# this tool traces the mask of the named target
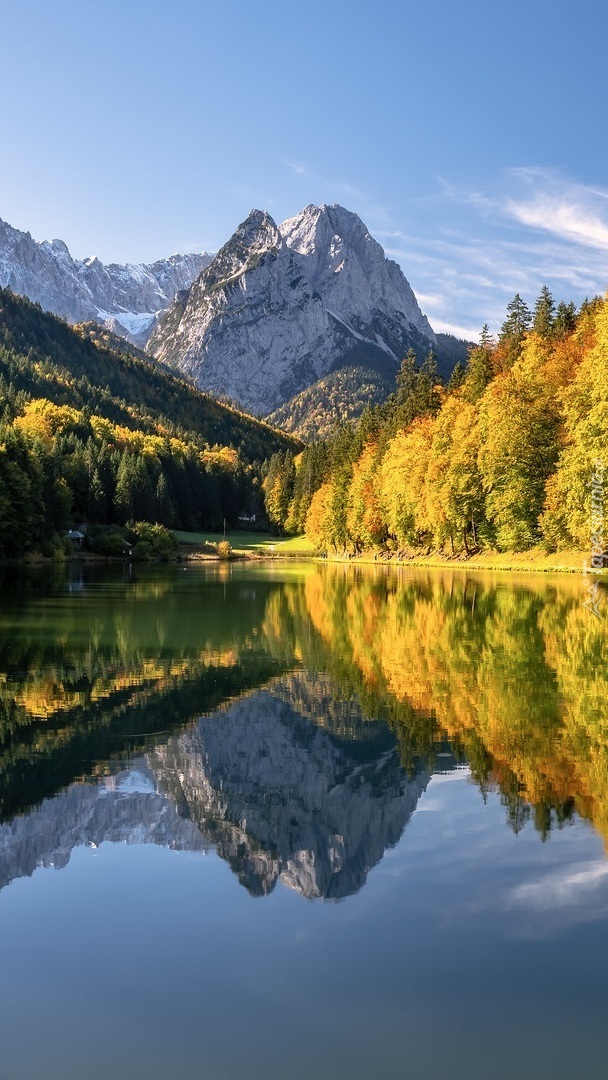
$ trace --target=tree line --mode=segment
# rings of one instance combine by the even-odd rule
[[[0,556],[13,558],[31,549],[51,554],[54,547],[61,546],[61,538],[72,524],[123,525],[135,521],[146,521],[188,530],[220,529],[224,521],[234,527],[241,513],[259,511],[259,467],[244,461],[236,450],[226,447],[213,449],[175,437],[148,434],[112,424],[109,420],[43,399],[31,399],[13,420],[0,422]]]
[[[541,543],[547,550],[589,548],[592,514],[598,522],[598,496],[592,506],[592,478],[608,471],[608,299],[587,300],[578,312],[571,302],[556,305],[548,288],[544,286],[532,310],[519,295],[513,297],[496,341],[485,326],[465,365],[457,364],[446,386],[438,377],[432,353],[420,365],[411,351],[402,361],[395,391],[386,402],[366,410],[358,422],[342,426],[333,437],[294,454],[290,449],[273,454],[264,483],[267,514],[277,529],[289,532],[305,531],[320,551],[357,552],[370,548],[393,550],[425,548],[467,553],[488,547],[505,551],[526,549]]]
[[[294,439],[212,399],[156,364],[91,339],[89,328],[81,332],[8,290],[0,290],[0,558],[15,558],[31,550],[50,554],[62,548],[66,532],[72,525],[120,526],[136,521],[189,530],[216,530],[236,524],[239,516],[264,513],[260,489],[262,463],[276,451],[300,446]]]

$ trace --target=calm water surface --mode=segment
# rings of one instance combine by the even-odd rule
[[[191,568],[11,571],[0,584],[0,1080],[35,1080],[299,1078],[558,1078],[605,1075],[608,963],[608,621],[584,610],[585,583],[573,578],[513,578],[454,573],[286,564]]]

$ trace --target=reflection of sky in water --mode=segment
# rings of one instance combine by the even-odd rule
[[[14,755],[6,753],[6,790],[15,809],[0,826],[0,936],[3,988],[0,992],[0,1080],[100,1080],[108,1075],[187,1080],[413,1077],[421,1080],[604,1075],[608,872],[601,838],[576,814],[560,829],[555,818],[546,842],[531,820],[513,832],[513,800],[549,790],[551,808],[574,803],[602,826],[603,773],[588,771],[587,739],[596,739],[601,762],[605,687],[597,628],[584,622],[570,582],[563,585],[563,610],[522,587],[439,589],[439,577],[399,578],[401,593],[388,596],[338,587],[314,570],[288,594],[261,584],[262,570],[233,571],[260,580],[252,592],[203,591],[201,579],[162,600],[144,589],[124,606],[124,587],[69,601],[63,638],[75,650],[69,664],[53,638],[54,611],[43,625],[40,606],[23,621],[23,659],[49,636],[49,685],[34,651],[29,675],[11,669],[23,699]],[[433,704],[464,740],[473,772],[485,777],[480,745],[467,741],[475,717],[491,764],[486,801],[467,767],[457,767],[440,727],[424,724]],[[393,731],[363,717],[357,687],[373,716],[387,686],[400,703]],[[50,721],[53,708],[64,714],[61,694],[81,695],[84,712]],[[428,732],[437,754],[430,779],[418,750]],[[156,684],[150,695],[128,690],[144,678]],[[37,783],[31,794],[21,779],[27,763]],[[578,709],[585,685],[595,691],[586,711]],[[307,657],[317,659],[325,675],[310,674]],[[87,653],[93,624],[102,646]],[[407,712],[412,691],[421,699],[418,713]],[[511,794],[510,817],[496,786]],[[11,664],[16,641],[7,632],[7,657]],[[343,649],[332,669],[334,641]]]
[[[478,789],[471,781],[465,782],[461,769],[445,776],[433,776],[399,848],[400,872],[412,873],[413,868],[424,879],[430,859],[434,868],[434,884],[449,885],[449,904],[444,904],[446,892],[427,896],[428,908],[443,925],[472,921],[505,937],[555,937],[572,925],[605,918],[608,913],[608,867],[601,841],[588,823],[577,820],[553,832],[544,844],[530,822],[518,835],[504,825],[505,812],[495,794],[490,796],[485,807]],[[386,864],[396,861],[395,853],[387,852]]]
[[[607,894],[601,843],[590,827],[580,822],[553,833],[545,845],[530,825],[517,836],[504,825],[504,810],[495,794],[485,804],[463,770],[432,779],[400,841],[371,872],[365,888],[339,904],[310,903],[280,885],[264,900],[251,899],[218,856],[104,842],[98,850],[79,848],[63,871],[41,870],[6,887],[0,895],[4,993],[1,1018],[3,1077],[39,1076],[49,1080],[81,1078],[84,1059],[89,1080],[102,1080],[108,1069],[97,1048],[111,1042],[114,1075],[159,1080],[169,1074],[183,1078],[292,1077],[487,1077],[511,1078],[515,1063],[520,1076],[550,1076],[600,1075],[607,984],[603,960],[608,940],[606,924],[596,920]],[[24,1017],[36,1018],[37,1040],[27,1039]],[[147,787],[136,773],[133,791]],[[128,783],[121,777],[119,788],[127,797]]]

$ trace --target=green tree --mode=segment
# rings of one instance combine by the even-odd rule
[[[544,381],[542,371],[535,368],[524,354],[511,370],[493,380],[480,402],[480,449],[478,458],[486,500],[486,511],[500,550],[523,550],[533,545],[540,537],[539,519],[543,508],[546,482],[554,469],[559,450],[560,414],[559,406],[551,387]]]
[[[469,350],[465,376],[462,386],[462,395],[469,403],[474,404],[479,400],[494,375],[494,370],[492,360],[492,355],[495,344],[489,332],[488,324],[484,324],[480,336],[479,344]]]
[[[573,302],[567,303],[562,301],[558,304],[555,316],[554,325],[554,331],[557,337],[564,337],[575,329],[577,320],[576,308]]]
[[[505,360],[505,367],[511,367],[518,358],[522,344],[526,334],[531,327],[532,317],[530,310],[518,292],[513,299],[507,306],[507,316],[501,327],[499,338],[499,343],[502,347]]]
[[[554,329],[555,323],[555,304],[551,293],[548,287],[544,285],[539,296],[536,301],[534,311],[532,327],[535,333],[544,338],[550,337]]]

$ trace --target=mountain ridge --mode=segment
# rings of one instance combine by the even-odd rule
[[[149,432],[160,430],[191,433],[214,445],[232,446],[239,449],[248,460],[263,459],[278,448],[298,449],[299,441],[225,403],[218,402],[170,371],[127,346],[119,353],[111,343],[95,340],[86,326],[81,332],[53,314],[41,311],[39,305],[0,288],[0,396],[4,395],[6,408],[10,399],[20,394],[79,409],[86,408],[128,428],[138,427]]]
[[[190,288],[181,292],[159,319],[148,342],[148,349],[160,360],[193,377],[199,386],[218,396],[227,395],[255,414],[266,415],[334,369],[363,365],[393,379],[409,346],[422,358],[438,341],[398,263],[388,259],[359,216],[338,205],[310,206],[278,226],[266,211],[253,210]]]
[[[143,345],[158,314],[170,303],[177,292],[188,286],[212,260],[208,252],[172,255],[149,264],[104,264],[97,258],[74,259],[63,240],[35,241],[29,232],[23,232],[0,219],[0,286],[40,304],[43,309],[74,323],[94,320],[138,345]]]

